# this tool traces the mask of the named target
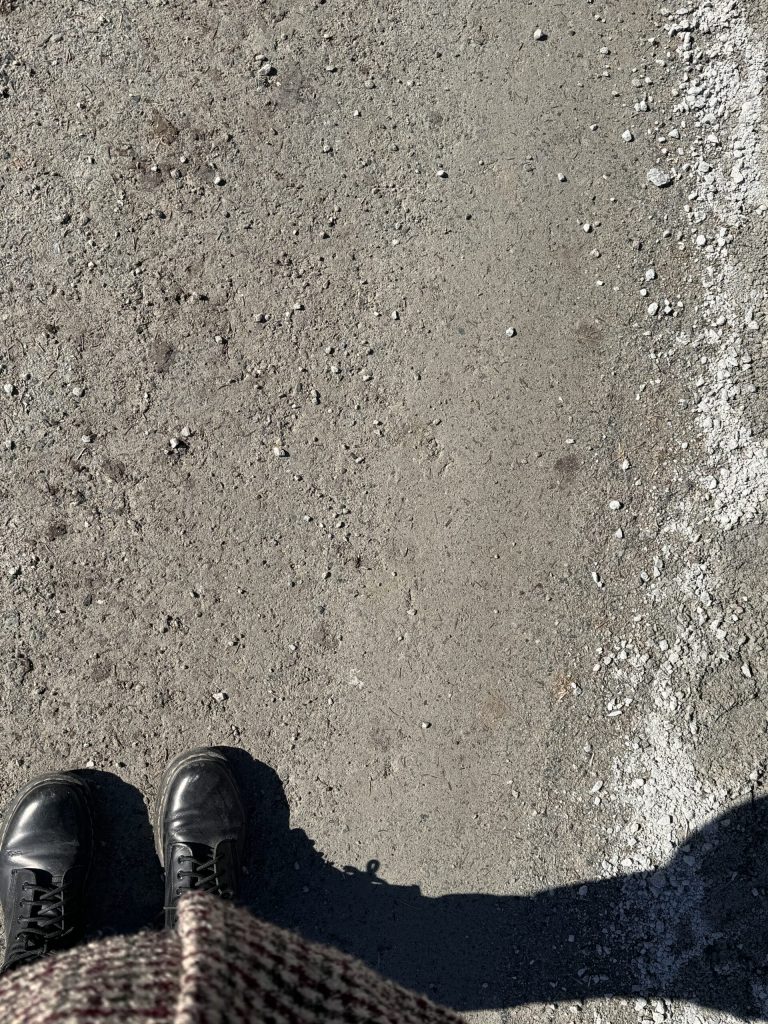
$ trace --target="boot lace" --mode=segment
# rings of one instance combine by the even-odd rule
[[[19,929],[6,957],[6,966],[15,966],[45,954],[52,948],[57,948],[73,931],[72,925],[67,925],[65,914],[65,900],[69,885],[66,881],[61,883],[45,883],[38,881],[22,883],[22,891],[27,895],[19,901],[22,912],[18,917]]]
[[[232,899],[234,894],[231,890],[222,888],[219,881],[218,866],[223,863],[224,858],[221,853],[217,854],[213,849],[206,849],[192,852],[178,857],[179,868],[176,874],[178,879],[182,884],[176,888],[176,898],[180,897],[183,891],[196,890],[212,893],[226,899]]]

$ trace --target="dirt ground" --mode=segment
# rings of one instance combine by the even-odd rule
[[[678,30],[651,0],[417,3],[160,0],[0,1],[0,492],[1,799],[34,773],[69,765],[91,773],[103,803],[105,868],[94,932],[157,924],[160,882],[145,810],[167,758],[200,743],[231,747],[253,804],[255,857],[246,892],[254,909],[363,956],[382,972],[488,1021],[711,1021],[752,1014],[744,957],[755,936],[691,925],[670,938],[648,902],[668,856],[691,871],[691,832],[754,795],[762,780],[764,724],[761,487],[739,530],[690,504],[717,457],[695,412],[702,351],[663,332],[706,324],[708,284],[698,269],[712,239],[690,232],[695,147],[708,128],[666,138],[687,73],[685,33],[704,47],[720,36],[691,29],[719,16],[719,0]],[[677,645],[680,592],[662,587],[671,565],[717,567],[724,622],[742,621],[728,659],[710,649],[681,682],[658,690],[653,659]],[[711,879],[697,861],[695,884],[664,874],[688,913]],[[673,795],[668,846],[636,845]],[[746,73],[719,95],[725,135]],[[742,233],[745,266],[763,251],[758,221]],[[745,367],[760,420],[759,353]],[[757,819],[735,817],[743,861]],[[679,180],[657,189],[646,171],[671,164]],[[647,951],[665,947],[669,963],[642,968]],[[680,967],[694,945],[707,977]],[[692,632],[675,665],[702,646]],[[720,841],[703,832],[699,847],[707,857]],[[632,933],[630,918],[646,919],[649,936]],[[723,947],[742,951],[719,972]],[[657,717],[680,714],[680,735]],[[631,767],[646,753],[660,772]],[[683,800],[708,795],[694,815]]]

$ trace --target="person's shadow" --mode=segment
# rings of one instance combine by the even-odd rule
[[[385,976],[459,1011],[510,1008],[524,1003],[569,1001],[609,996],[680,999],[752,1020],[764,1015],[768,1003],[768,917],[766,913],[768,797],[744,804],[690,836],[668,864],[658,870],[585,881],[533,895],[455,894],[434,898],[422,896],[418,886],[390,885],[379,876],[379,862],[372,859],[363,871],[326,861],[303,831],[290,829],[288,804],[276,773],[239,749],[227,752],[243,791],[250,827],[246,873],[240,902],[265,919],[356,956]],[[88,773],[105,812],[109,865],[94,878],[95,922],[99,932],[129,931],[161,920],[162,884],[143,800],[135,789],[104,773]]]

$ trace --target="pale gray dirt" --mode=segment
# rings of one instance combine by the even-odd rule
[[[0,387],[1,601],[3,801],[31,774],[63,766],[113,773],[150,798],[168,756],[209,742],[243,749],[278,773],[292,817],[330,864],[322,871],[285,852],[299,896],[281,912],[279,885],[254,867],[251,891],[269,890],[273,916],[365,954],[377,967],[467,1011],[504,1011],[522,999],[529,937],[520,917],[508,961],[467,902],[452,939],[416,912],[409,925],[430,950],[398,951],[396,904],[367,926],[317,922],[313,900],[345,903],[341,868],[378,860],[380,879],[433,896],[480,893],[509,898],[598,876],[615,821],[594,807],[588,790],[620,746],[621,722],[604,716],[605,695],[592,677],[595,644],[636,610],[621,587],[599,589],[593,578],[645,565],[641,530],[619,545],[608,501],[616,498],[650,521],[671,492],[676,395],[652,388],[641,405],[634,392],[655,371],[633,325],[649,300],[636,301],[647,265],[656,264],[673,294],[681,256],[661,234],[681,206],[645,181],[656,155],[635,110],[634,70],[664,79],[651,4],[489,3],[187,2],[5,2],[0,15]],[[160,904],[145,812],[134,791],[98,775],[111,835],[124,841],[99,929],[153,924]],[[578,960],[524,995],[542,1004],[586,994]],[[258,776],[253,793],[280,798],[278,787]],[[518,1006],[509,1019],[539,1019],[539,1010]]]

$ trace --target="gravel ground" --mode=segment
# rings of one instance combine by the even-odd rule
[[[254,851],[244,898],[257,911],[363,956],[380,971],[488,1021],[705,1024],[766,1013],[762,862],[766,621],[764,500],[768,497],[763,354],[765,217],[763,5],[709,1],[670,13],[649,2],[374,4],[101,0],[0,0],[0,496],[0,697],[3,800],[32,774],[66,765],[90,773],[100,800],[105,859],[94,879],[93,933],[156,925],[162,894],[146,810],[167,757],[199,743],[229,746],[252,806]]]

